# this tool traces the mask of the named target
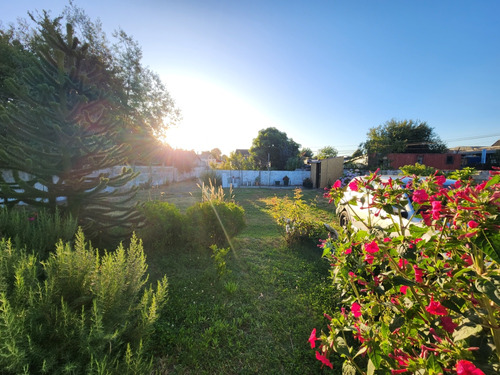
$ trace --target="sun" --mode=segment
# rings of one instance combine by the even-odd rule
[[[188,150],[203,151],[219,148],[226,154],[238,148],[250,148],[253,139],[258,135],[258,129],[269,126],[269,119],[261,113],[242,95],[217,83],[199,77],[172,75],[165,78],[167,88],[182,112],[182,119],[177,126],[169,128],[161,140],[174,148],[180,148]]]

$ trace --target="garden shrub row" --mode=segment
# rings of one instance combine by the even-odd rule
[[[182,214],[175,205],[167,202],[155,201],[148,202],[142,206],[142,213],[145,219],[142,228],[138,230],[138,236],[143,239],[144,245],[148,248],[164,250],[177,245],[185,245],[200,246],[208,248],[212,245],[224,246],[245,227],[244,209],[233,202],[227,202],[211,200],[196,204],[188,208],[186,214]]]

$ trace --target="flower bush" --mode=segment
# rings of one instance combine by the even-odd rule
[[[406,186],[398,179],[383,182],[376,173],[364,181],[360,180],[343,188],[338,182],[325,195],[337,204],[346,189],[366,189],[371,207],[377,211],[398,212],[404,200],[412,197],[417,217],[422,218],[421,225],[408,224],[408,228],[402,227],[403,221],[395,219],[390,229],[361,231],[341,234],[338,240],[328,239],[322,243],[323,254],[330,262],[333,281],[343,299],[337,309],[330,315],[326,315],[328,330],[318,335],[314,329],[309,340],[311,347],[316,349],[316,358],[326,366],[332,367],[328,358],[334,351],[344,358],[343,372],[367,374],[381,373],[456,374],[500,374],[500,175],[496,172],[488,181],[478,185],[458,181],[451,190],[442,188],[445,177],[434,175],[422,180],[416,177]]]

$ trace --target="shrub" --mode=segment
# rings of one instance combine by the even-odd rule
[[[11,374],[116,373],[130,374],[151,372],[151,360],[144,355],[143,346],[147,345],[159,310],[165,301],[167,289],[167,278],[159,281],[155,291],[151,286],[144,289],[146,281],[145,273],[147,266],[140,241],[134,236],[129,247],[125,249],[121,246],[114,252],[99,256],[98,252],[87,244],[81,231],[77,233],[74,249],[68,244],[58,243],[55,250],[45,262],[39,263],[37,258],[13,247],[9,241],[0,241],[0,266],[3,271],[0,277],[0,366],[3,374]]]
[[[329,354],[334,350],[345,359],[344,370],[350,373],[359,372],[363,374],[386,373],[437,373],[479,374],[500,372],[500,236],[500,173],[480,185],[456,183],[454,190],[442,188],[443,178],[432,176],[424,181],[414,180],[411,186],[404,186],[400,180],[384,182],[375,175],[348,188],[357,189],[361,183],[371,194],[370,205],[380,210],[398,205],[400,200],[413,195],[413,201],[422,221],[422,226],[412,225],[406,231],[396,223],[381,236],[374,232],[343,233],[338,241],[328,240],[323,243],[324,255],[331,264],[333,281],[343,297],[340,308],[328,315],[328,331],[317,336],[314,328],[309,341],[313,349],[321,341],[315,357],[330,368]],[[344,189],[334,188],[328,194],[337,204],[342,197]]]
[[[188,208],[186,214],[189,225],[190,235],[191,240],[200,245],[208,247],[214,244],[218,246],[225,246],[229,244],[230,240],[240,232],[245,227],[244,212],[243,208],[231,202],[224,202],[213,200],[195,204],[195,205]]]
[[[16,248],[27,248],[36,253],[40,259],[45,259],[53,249],[58,240],[68,241],[73,238],[77,230],[77,221],[70,216],[64,218],[57,210],[55,214],[51,214],[46,210],[38,210],[34,211],[19,207],[8,209],[5,207],[0,207],[0,236],[6,238],[10,238]]]
[[[402,172],[403,175],[408,176],[416,175],[417,176],[429,176],[435,174],[437,170],[433,167],[427,166],[423,164],[415,163],[415,165],[409,165],[403,166],[400,168]]]
[[[291,244],[306,239],[312,239],[316,242],[325,232],[322,222],[318,221],[312,211],[312,206],[304,201],[302,198],[303,195],[301,189],[295,189],[293,200],[286,196],[282,198],[274,197],[271,202],[271,212],[273,217],[281,228],[284,237],[287,243]]]
[[[154,201],[150,201],[143,204],[140,209],[144,218],[144,222],[142,226],[138,231],[138,236],[143,239],[145,247],[149,249],[165,249],[180,244],[184,237],[185,225],[185,217],[175,205],[167,202]]]
[[[303,181],[303,185],[304,187],[309,189],[313,188],[313,183],[311,179],[309,178],[305,178]]]
[[[454,171],[448,174],[448,178],[462,181],[467,182],[473,178],[473,177],[477,172],[478,171],[474,168],[470,167],[464,167],[463,169]]]

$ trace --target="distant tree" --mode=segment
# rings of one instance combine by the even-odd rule
[[[299,151],[299,155],[302,160],[312,158],[314,154],[313,155],[313,151],[309,148],[303,148]]]
[[[286,133],[280,131],[274,127],[270,127],[259,131],[258,136],[253,141],[252,146],[249,151],[254,161],[256,168],[263,170],[268,169],[268,162],[270,162],[272,169],[278,170],[282,170],[286,169],[288,159],[295,158],[299,155],[299,147],[301,146],[291,139],[288,138]]]
[[[222,154],[221,150],[219,148],[215,148],[210,151],[211,156],[217,160],[221,160]]]
[[[232,151],[229,156],[224,159],[222,164],[217,168],[227,170],[250,170],[254,169],[254,164],[251,158],[243,155],[241,153]]]
[[[384,124],[370,129],[367,135],[368,139],[363,145],[364,151],[369,155],[372,160],[371,164],[380,164],[385,156],[390,153],[441,153],[446,152],[447,147],[434,132],[434,130],[425,122],[410,120],[399,121],[392,119]]]
[[[316,157],[318,160],[336,157],[338,154],[338,152],[334,147],[330,146],[326,146],[318,150]]]

